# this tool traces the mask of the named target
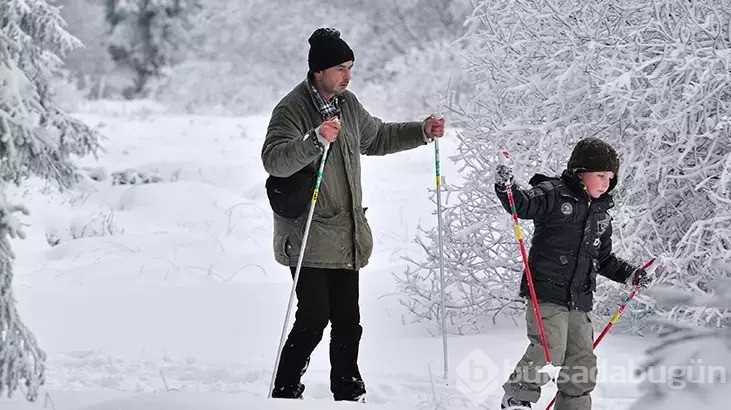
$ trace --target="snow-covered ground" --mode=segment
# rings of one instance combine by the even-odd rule
[[[108,138],[98,159],[86,158],[81,161],[91,178],[73,191],[58,193],[37,180],[12,190],[8,198],[29,206],[27,239],[13,242],[18,257],[14,285],[20,313],[49,355],[46,384],[37,403],[24,403],[20,396],[0,402],[0,409],[112,410],[235,409],[345,409],[363,405],[333,402],[328,388],[327,333],[303,381],[307,386],[305,401],[267,400],[266,396],[291,285],[287,269],[274,263],[271,247],[271,216],[264,188],[265,173],[261,166],[260,151],[268,117],[240,118],[173,116],[132,105],[108,106],[103,112],[79,115]],[[457,409],[479,407],[459,390],[457,380],[475,376],[472,387],[485,394],[484,408],[498,408],[502,382],[527,344],[522,324],[502,323],[482,335],[449,337],[450,367],[448,383],[442,380],[442,340],[430,334],[434,327],[414,323],[400,304],[392,274],[405,270],[403,256],[420,254],[412,240],[418,227],[436,224],[428,191],[433,185],[433,147],[363,161],[364,196],[376,245],[371,264],[361,272],[361,304],[364,332],[359,363],[368,388],[368,407],[386,409],[443,408]],[[598,350],[603,373],[631,372],[630,367],[639,365],[648,340],[611,334]],[[616,376],[603,378],[594,395],[595,409],[626,409],[638,394],[635,382]],[[158,184],[112,185],[113,173],[131,168],[159,178]],[[442,142],[442,172],[448,179],[458,172],[446,158],[457,146],[450,132]],[[467,359],[482,360],[486,357],[496,364],[483,378],[475,374]],[[547,387],[541,404],[546,405],[555,389]]]

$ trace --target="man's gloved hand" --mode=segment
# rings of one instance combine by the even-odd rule
[[[511,160],[503,152],[499,156],[498,164],[495,170],[495,183],[502,186],[509,182],[512,185],[514,185],[514,180],[512,172]]]

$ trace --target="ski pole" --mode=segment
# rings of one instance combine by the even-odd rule
[[[633,290],[623,302],[597,338],[593,343],[592,349],[595,349],[612,327],[620,318],[626,309],[630,301],[634,299],[639,292],[640,288],[639,283],[637,283],[637,274],[642,270],[646,269],[653,264],[656,258],[652,258],[636,271],[635,276]],[[556,398],[555,396],[545,409],[548,410],[555,404]]]
[[[546,368],[551,364],[551,358],[539,305],[536,294],[533,280],[528,260],[528,256],[524,240],[522,228],[519,222],[515,201],[510,180],[505,183],[506,191],[511,209],[514,224],[514,228],[519,245],[530,294],[533,310],[535,315],[544,352],[547,363]],[[506,160],[510,159],[509,152],[505,151],[503,153]]]
[[[435,174],[437,205],[438,238],[439,246],[439,267],[441,307],[441,313],[440,318],[442,331],[444,376],[445,381],[448,380],[448,355],[446,325],[446,312],[445,281],[443,263],[443,247],[442,224],[441,189],[442,181],[440,167],[440,161],[439,138],[434,138],[435,156]],[[439,115],[432,114],[433,118],[438,119],[442,117]]]
[[[271,398],[284,344],[287,335],[287,331],[289,324],[289,320],[296,295],[296,289],[301,270],[310,228],[323,176],[323,172],[327,157],[330,145],[328,143],[324,148],[318,172],[306,222],[303,239],[299,254],[288,304],[277,353],[274,365],[274,369],[269,386],[268,398]]]
[[[626,309],[630,301],[634,299],[639,292],[640,288],[639,283],[637,283],[637,275],[641,270],[645,270],[654,263],[655,259],[656,258],[652,258],[636,271],[634,283],[633,290],[623,302],[617,311],[602,331],[593,344],[593,349],[597,346],[609,331],[613,325],[617,322],[622,315]]]

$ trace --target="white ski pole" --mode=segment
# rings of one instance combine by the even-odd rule
[[[441,193],[441,189],[442,181],[440,167],[440,161],[439,138],[434,138],[435,156],[435,163],[437,207],[438,233],[439,251],[439,260],[440,294],[441,301],[440,318],[442,334],[443,350],[444,380],[448,381],[448,352],[446,326],[446,313],[445,282],[443,262],[443,247]],[[442,115],[432,114],[431,117],[437,119],[442,118]]]
[[[296,295],[296,289],[302,266],[307,241],[316,203],[318,198],[319,190],[323,176],[323,172],[330,145],[326,145],[323,154],[319,168],[306,222],[303,240],[300,249],[287,309],[281,335],[269,388],[268,398],[271,398],[284,344],[286,340],[289,324],[289,320]]]

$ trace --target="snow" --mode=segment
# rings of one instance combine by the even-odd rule
[[[0,401],[0,409],[112,410],[227,409],[341,409],[367,407],[375,409],[478,408],[457,388],[460,364],[479,348],[496,366],[490,374],[495,390],[486,394],[485,407],[497,408],[502,391],[499,387],[527,346],[523,323],[500,322],[482,335],[449,336],[449,380],[442,378],[442,342],[434,324],[414,324],[399,299],[392,274],[401,274],[407,266],[402,256],[422,257],[420,248],[412,240],[418,228],[436,225],[429,193],[434,179],[432,146],[380,158],[363,158],[364,198],[376,245],[373,257],[361,276],[361,310],[364,333],[359,360],[368,391],[368,404],[334,403],[329,390],[328,333],[316,350],[303,382],[307,385],[304,401],[268,400],[266,396],[291,286],[289,271],[275,262],[271,248],[271,215],[264,189],[265,173],[261,166],[260,150],[268,118],[264,115],[241,118],[167,115],[153,108],[107,103],[96,111],[77,115],[108,137],[100,157],[80,160],[91,177],[74,190],[58,193],[37,179],[11,191],[8,199],[25,204],[32,214],[25,218],[27,239],[12,241],[17,255],[15,289],[20,313],[49,355],[46,384],[37,403],[24,403],[20,396]],[[604,373],[637,366],[651,340],[621,335],[609,335],[597,350]],[[593,396],[596,409],[626,409],[639,394],[635,381],[604,377]],[[129,168],[161,177],[161,183],[138,185],[112,185],[112,174]],[[457,141],[451,129],[441,145],[443,176],[455,178],[458,172],[446,158],[455,152]],[[548,386],[538,409],[548,403],[556,388]],[[59,242],[50,247],[49,238]]]

